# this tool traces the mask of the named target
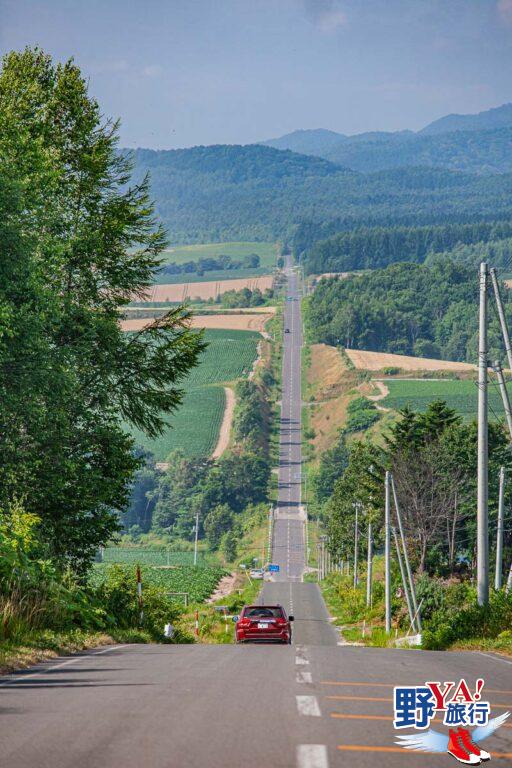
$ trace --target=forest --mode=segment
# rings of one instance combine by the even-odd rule
[[[295,253],[298,248],[342,229],[352,229],[363,226],[389,226],[393,224],[432,223],[439,221],[468,221],[509,216],[511,210],[512,174],[482,176],[436,168],[407,168],[382,171],[365,175],[321,159],[259,145],[237,146],[221,145],[180,150],[158,151],[139,149],[128,153],[134,163],[134,180],[141,181],[149,171],[151,175],[151,192],[156,202],[156,213],[167,228],[172,243],[232,240],[293,240],[296,232],[307,222],[309,243],[303,238],[293,242]]]
[[[307,301],[306,315],[311,341],[346,347],[459,361],[475,362],[477,358],[477,343],[478,317],[475,309],[478,290],[478,273],[476,269],[439,258],[430,265],[398,263],[360,275],[322,280]],[[498,359],[502,349],[499,325],[496,315],[491,313],[489,340],[492,359]],[[502,292],[507,315],[512,319],[512,303],[509,290]]]
[[[504,219],[497,221],[475,221],[471,223],[452,223],[421,226],[363,227],[352,231],[339,233],[317,243],[305,253],[304,260],[306,271],[312,274],[379,268],[395,262],[406,261],[422,263],[428,255],[451,251],[460,246],[482,245],[489,242],[499,241],[512,236],[512,220]],[[471,261],[469,252],[458,249],[457,261],[464,261],[464,252]]]

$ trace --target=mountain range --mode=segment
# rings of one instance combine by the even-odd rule
[[[502,173],[512,170],[512,104],[505,105],[473,115],[448,115],[431,123],[418,132],[409,131],[387,132],[370,132],[349,136],[324,129],[298,130],[281,137],[260,142],[264,145],[320,157],[357,171],[370,172],[407,166],[434,166],[477,173]]]

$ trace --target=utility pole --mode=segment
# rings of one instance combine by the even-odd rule
[[[491,268],[490,272],[499,318],[507,356],[509,367],[512,371],[512,349],[505,315],[498,281],[496,268]]]
[[[488,529],[488,369],[487,327],[488,315],[487,289],[488,285],[488,266],[486,262],[481,262],[480,267],[479,337],[478,384],[478,451],[477,474],[477,596],[479,605],[487,605],[489,600],[489,552]]]
[[[511,438],[512,440],[512,414],[508,392],[506,386],[500,361],[496,361],[493,366],[493,369],[497,377],[501,395],[508,427]]]
[[[412,605],[407,584],[407,580],[401,555],[400,551],[400,547],[397,534],[394,526],[392,530],[393,534],[401,577],[405,595],[412,630],[414,633],[415,627],[415,614]]]
[[[391,475],[391,482],[393,493],[394,503],[399,529],[401,541],[404,553],[404,558],[410,589],[414,614],[416,617],[416,621],[418,633],[422,632],[421,620],[416,598],[415,586],[412,571],[409,560],[404,533],[396,489],[393,477]]]
[[[320,546],[321,548],[320,542],[317,542],[317,582],[321,581],[320,580]]]
[[[198,565],[197,564],[198,544],[199,517],[199,513],[197,510],[195,517],[195,528],[194,551],[194,566]]]
[[[505,469],[502,465],[500,469],[499,484],[499,494],[498,517],[497,532],[496,555],[495,578],[495,589],[500,590],[502,586],[502,571],[503,549],[504,515],[504,499],[505,477]]]
[[[367,578],[366,599],[366,603],[367,607],[371,607],[372,599],[372,578],[373,556],[373,547],[372,528],[372,524],[370,520],[368,523],[368,534],[367,557]]]
[[[505,592],[508,595],[512,588],[512,561],[510,567],[510,568],[508,576],[507,581]]]
[[[391,590],[390,567],[390,472],[386,470],[385,481],[385,630],[388,635],[391,631]]]
[[[355,520],[354,543],[354,574],[353,583],[355,589],[358,584],[358,522],[359,502],[355,502]]]

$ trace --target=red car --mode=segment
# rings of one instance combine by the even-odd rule
[[[252,642],[277,642],[287,644],[291,643],[292,633],[291,627],[294,617],[288,616],[281,605],[251,605],[244,607],[239,617],[234,617],[236,641],[237,643]]]

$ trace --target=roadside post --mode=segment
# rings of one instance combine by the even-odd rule
[[[196,638],[200,637],[199,636],[199,612],[197,609],[195,612],[195,626],[194,633]]]
[[[385,481],[385,630],[388,635],[391,631],[391,589],[390,566],[390,478],[390,472],[386,470]]]
[[[139,622],[142,626],[144,616],[143,611],[142,589],[142,585],[141,572],[140,565],[137,565],[136,569],[137,587],[137,594],[139,613]]]

